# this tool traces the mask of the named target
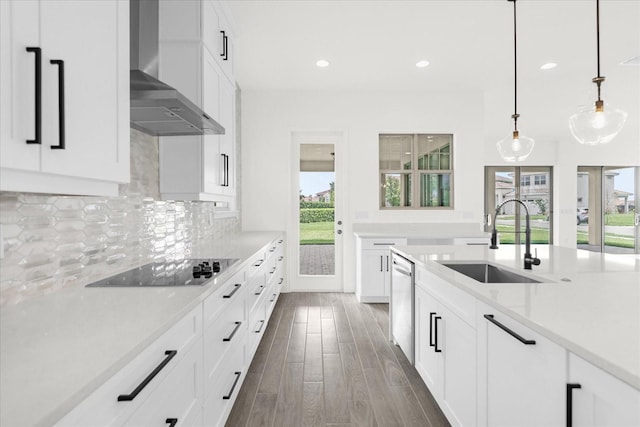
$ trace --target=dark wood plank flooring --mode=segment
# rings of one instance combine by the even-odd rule
[[[416,371],[410,364],[400,349],[388,341],[388,304],[359,304],[353,294],[329,293],[288,293],[281,295],[227,422],[226,427],[263,426],[268,427],[337,426],[414,426],[437,427],[449,425]]]

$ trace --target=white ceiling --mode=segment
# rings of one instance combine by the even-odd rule
[[[236,78],[242,90],[383,91],[401,91],[482,92],[485,100],[485,123],[496,124],[496,129],[485,129],[485,135],[507,133],[513,108],[513,3],[506,0],[394,0],[390,1],[300,0],[234,0],[227,2],[234,16],[237,30],[235,65]],[[518,16],[518,105],[522,124],[528,122],[540,129],[553,120],[566,133],[566,119],[578,105],[595,101],[595,85],[590,82],[596,74],[596,37],[595,0],[519,0],[517,4]],[[606,79],[603,91],[603,100],[636,115],[640,115],[640,66],[620,65],[624,61],[640,56],[640,0],[601,0],[601,70]],[[550,61],[558,63],[558,67],[548,71],[539,70],[541,65]],[[327,59],[332,64],[327,68],[318,68],[315,64],[318,59]],[[414,65],[424,58],[431,63],[421,70]],[[549,136],[555,132],[549,125]]]
[[[484,89],[513,83],[513,3],[505,0],[385,1],[242,0],[229,2],[238,29],[236,65],[237,80],[244,89],[340,89],[357,90]],[[579,79],[588,83],[596,75],[595,58],[595,0],[519,0],[518,5],[518,48],[520,81],[523,86],[530,79]],[[640,55],[640,0],[601,0],[602,72],[613,85],[618,77],[638,77],[640,68],[618,65],[623,61]],[[538,67],[548,61],[558,62],[559,67],[544,74]],[[329,60],[332,65],[325,69],[316,68],[315,61],[321,58]],[[431,64],[425,69],[415,68],[415,62],[426,58]]]

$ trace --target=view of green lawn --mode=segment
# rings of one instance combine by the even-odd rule
[[[499,234],[499,240],[501,244],[514,244],[515,240],[515,235],[513,232],[513,227],[509,226],[497,225],[496,228]],[[531,244],[549,244],[549,236],[548,229],[533,228],[532,226],[531,231]],[[525,238],[524,234],[520,237],[523,244],[525,239]]]
[[[334,222],[314,222],[310,223],[300,223],[300,245],[311,244],[333,244],[335,239],[334,232]]]
[[[605,214],[605,225],[620,226],[634,226],[634,213],[633,212],[626,214]]]

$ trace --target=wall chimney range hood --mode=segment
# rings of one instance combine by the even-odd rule
[[[151,136],[171,136],[217,134],[225,134],[224,128],[176,89],[158,80],[159,24],[159,0],[130,0],[130,126]]]

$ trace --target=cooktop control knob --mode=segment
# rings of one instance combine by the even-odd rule
[[[212,266],[213,272],[218,273],[216,272],[220,272],[220,262],[216,261],[213,261]]]

